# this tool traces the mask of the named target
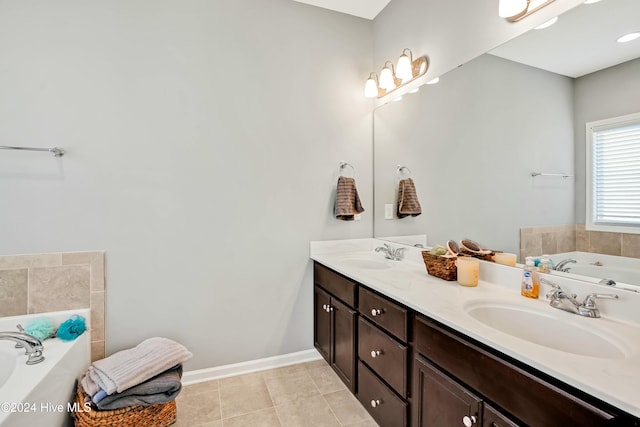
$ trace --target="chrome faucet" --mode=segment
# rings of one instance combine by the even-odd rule
[[[596,299],[619,299],[618,295],[614,294],[600,294],[596,293],[592,294],[588,294],[583,303],[578,303],[576,294],[568,294],[564,292],[560,286],[544,278],[540,281],[553,287],[553,289],[547,293],[547,297],[550,301],[550,306],[559,309],[586,317],[595,318],[601,317],[595,302]]]
[[[571,267],[566,267],[567,264],[572,263],[577,263],[577,261],[573,259],[566,259],[557,263],[553,269],[557,271],[564,272],[568,272],[570,268]]]
[[[30,365],[38,363],[44,360],[44,357],[42,353],[43,349],[42,342],[37,338],[31,335],[21,332],[0,332],[0,340],[10,340],[20,345],[25,349],[25,353],[28,357],[26,364]]]
[[[404,249],[399,247],[394,249],[390,245],[385,243],[383,246],[375,248],[375,252],[385,252],[385,258],[397,261],[402,260],[405,247]]]

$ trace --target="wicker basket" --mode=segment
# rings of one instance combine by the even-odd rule
[[[453,281],[457,280],[457,276],[456,257],[449,257],[434,255],[426,251],[422,251],[423,260],[424,260],[428,274],[448,281]]]
[[[113,410],[107,410],[103,411],[94,409],[87,411],[82,411],[84,408],[85,396],[79,386],[76,395],[76,407],[80,410],[72,412],[76,427],[165,427],[171,425],[176,421],[177,411],[175,400],[165,403],[147,406],[134,406]]]

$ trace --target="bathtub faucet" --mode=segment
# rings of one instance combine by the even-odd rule
[[[30,365],[38,363],[44,360],[44,356],[42,355],[43,348],[42,342],[37,338],[28,334],[20,332],[0,332],[0,340],[9,340],[21,345],[25,349],[25,353],[28,357],[26,364]]]
[[[566,259],[559,262],[555,265],[554,270],[562,272],[568,272],[570,267],[566,267],[567,264],[572,263],[577,263],[577,261],[573,259]]]

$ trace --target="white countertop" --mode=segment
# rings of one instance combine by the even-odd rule
[[[311,258],[332,269],[415,310],[501,352],[633,415],[640,418],[640,323],[637,318],[640,299],[638,294],[603,287],[554,276],[552,280],[569,292],[576,292],[581,300],[587,293],[604,292],[619,294],[619,300],[598,300],[602,318],[587,318],[550,307],[545,297],[546,287],[541,285],[540,299],[531,299],[520,296],[520,270],[482,261],[479,286],[469,288],[428,275],[424,263],[419,262],[420,251],[409,248],[409,253],[404,261],[389,261],[393,266],[380,270],[355,267],[344,260],[358,258],[383,260],[385,255],[372,251],[382,243],[374,238],[333,242],[311,242]],[[480,301],[488,301],[495,304],[547,312],[559,321],[576,328],[600,332],[622,349],[624,354],[614,358],[591,357],[559,350],[533,343],[490,327],[467,314],[467,308]],[[617,311],[624,312],[625,316],[620,316]],[[553,329],[545,332],[553,335]]]

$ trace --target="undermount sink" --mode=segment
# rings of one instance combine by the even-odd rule
[[[364,257],[355,257],[353,258],[347,258],[341,261],[347,266],[361,269],[376,270],[382,270],[391,268],[393,265],[391,261],[382,258],[380,259]]]
[[[472,318],[490,327],[507,334],[538,345],[569,353],[592,357],[616,359],[629,357],[629,352],[621,341],[616,339],[609,333],[597,326],[598,319],[579,318],[575,319],[567,319],[567,314],[560,312],[556,313],[544,311],[519,305],[513,305],[503,302],[492,302],[482,301],[466,304],[466,311]]]

